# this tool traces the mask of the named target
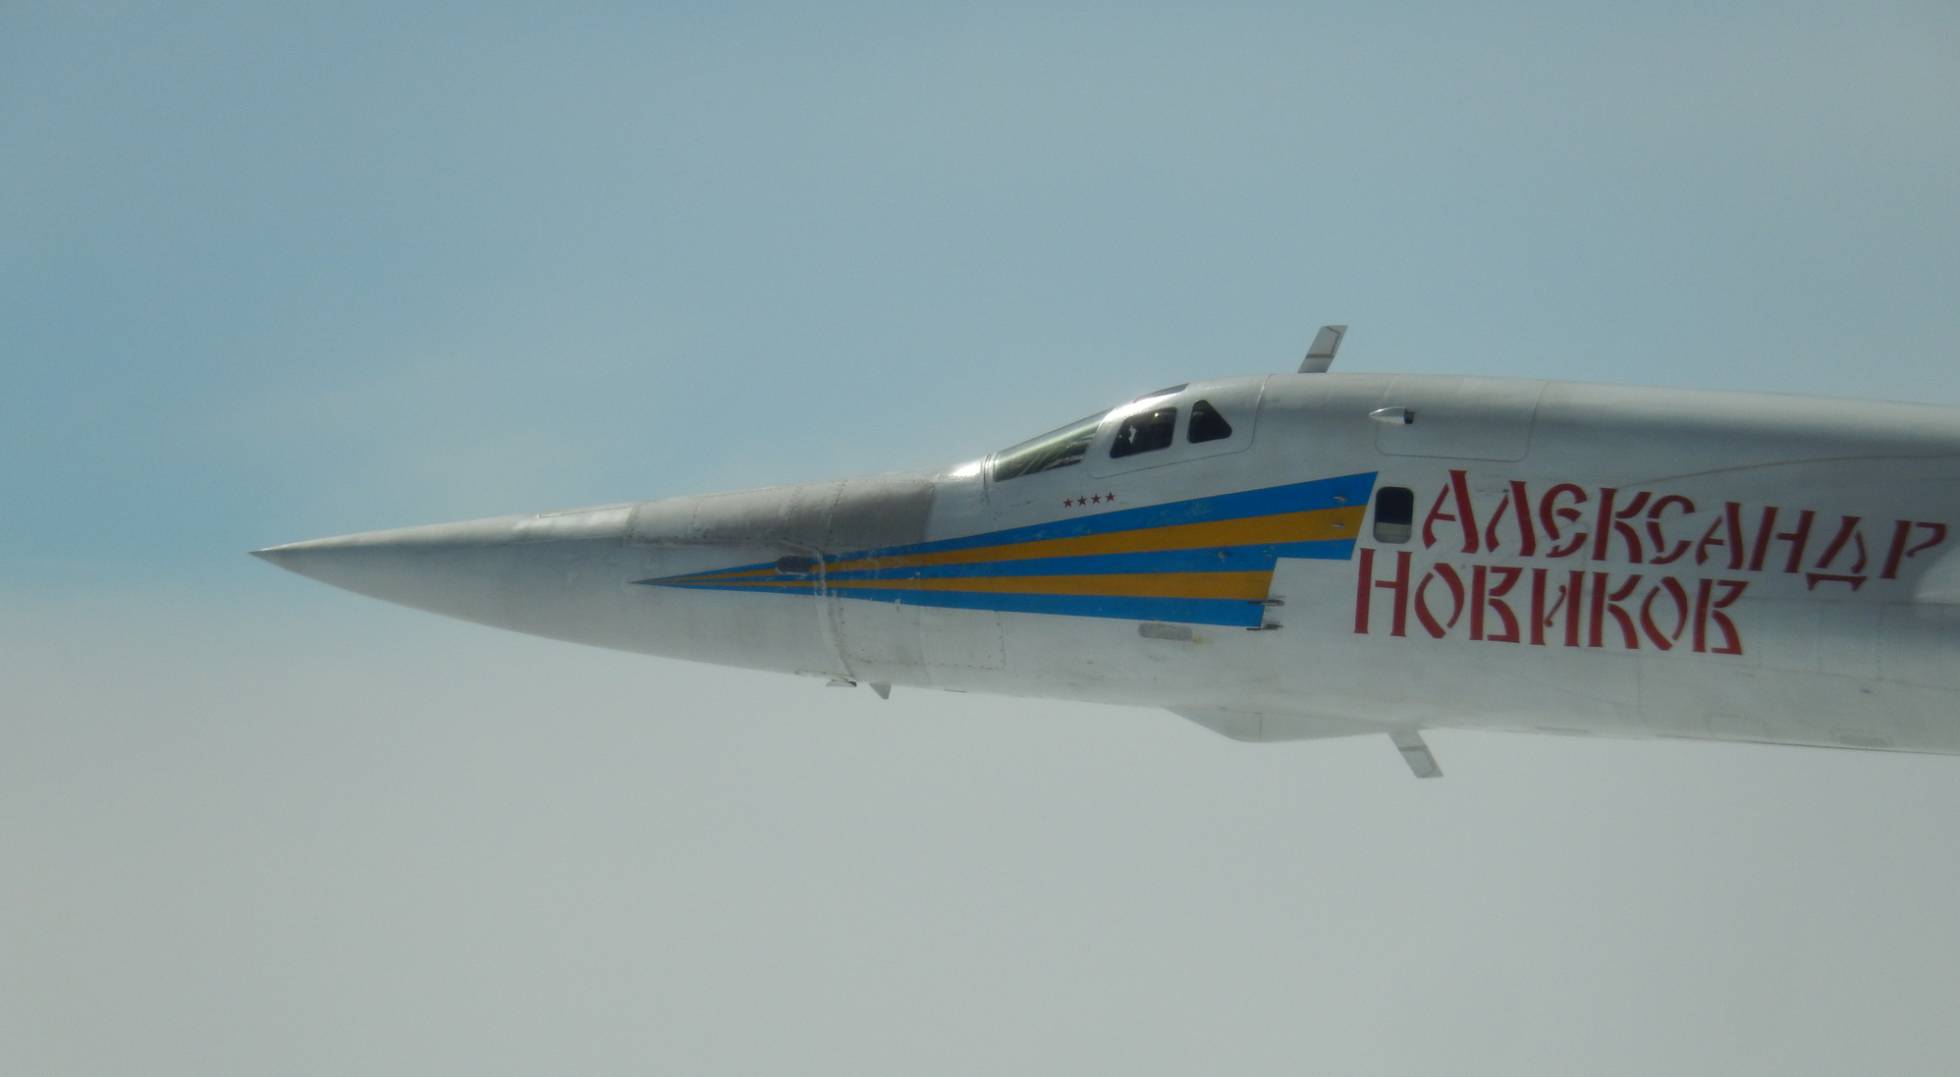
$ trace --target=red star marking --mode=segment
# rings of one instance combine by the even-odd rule
[[[1096,503],[1100,503],[1102,501],[1102,497],[1100,495],[1096,495],[1091,498],[1091,500]]]
[[[1063,502],[1065,507],[1072,507],[1074,503],[1072,499],[1067,499],[1065,498]]]
[[[1105,495],[1105,500],[1112,502],[1116,501],[1116,497],[1112,492]]]

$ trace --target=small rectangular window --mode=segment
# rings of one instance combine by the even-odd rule
[[[1408,488],[1392,486],[1380,488],[1376,498],[1373,531],[1376,541],[1386,543],[1404,543],[1411,539],[1414,505],[1414,493]]]
[[[1162,407],[1134,413],[1122,422],[1111,445],[1110,454],[1111,458],[1120,458],[1140,453],[1162,449],[1172,444],[1177,422],[1177,407]]]
[[[1207,400],[1200,399],[1193,404],[1187,432],[1187,441],[1197,443],[1226,439],[1232,436],[1232,426]]]

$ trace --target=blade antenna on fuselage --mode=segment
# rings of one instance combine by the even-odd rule
[[[1309,348],[1299,368],[1299,373],[1326,373],[1331,366],[1349,326],[1342,325],[1325,325],[1320,328]]]

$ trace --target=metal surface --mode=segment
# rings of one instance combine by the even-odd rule
[[[1347,325],[1325,325],[1320,328],[1310,346],[1299,368],[1299,373],[1325,373],[1330,369],[1347,330]]]
[[[1190,383],[1110,409],[1078,460],[997,480],[982,461],[927,474],[879,477],[369,533],[258,551],[278,566],[366,595],[518,631],[645,653],[865,683],[1147,705],[1170,709],[1237,739],[1259,741],[1389,733],[1417,773],[1437,768],[1416,730],[1470,728],[1672,737],[1960,753],[1960,411],[1932,407],[1503,380],[1311,373]],[[1179,410],[1170,444],[1112,459],[1114,429],[1136,407]],[[1229,437],[1193,441],[1187,419],[1201,399],[1229,424]],[[1389,487],[1409,522],[1372,526],[1376,495]]]

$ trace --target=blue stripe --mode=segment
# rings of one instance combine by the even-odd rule
[[[1263,617],[1261,605],[1243,600],[1123,596],[1026,594],[851,587],[852,581],[926,579],[996,578],[1143,573],[1271,570],[1279,558],[1346,560],[1353,555],[1353,538],[1242,546],[992,561],[976,564],[861,570],[828,574],[829,593],[844,598],[948,608],[1257,628]],[[1365,473],[1103,513],[938,541],[827,555],[825,563],[888,558],[1361,505],[1371,496],[1377,473]],[[773,568],[773,561],[681,576],[635,581],[642,584],[781,595],[816,595],[815,574],[785,574],[741,580],[699,580],[700,576]],[[808,587],[756,587],[763,581],[806,583]]]
[[[1362,505],[1371,497],[1377,473],[1361,473],[1352,475],[1115,511],[924,543],[880,548],[825,556],[825,563],[904,556],[1088,535]],[[713,570],[713,574],[772,568],[776,562],[768,561]],[[1284,552],[1276,556],[1313,558],[1317,554]],[[1348,545],[1338,556],[1350,556],[1352,540],[1340,540]],[[1280,548],[1305,547],[1313,543],[1294,543]]]
[[[1350,475],[1053,521],[958,538],[856,552],[830,559],[839,561],[918,554],[1152,528],[1363,505],[1371,495],[1377,472]]]
[[[1353,538],[1264,545],[1024,559],[965,564],[872,569],[829,573],[826,578],[832,585],[857,580],[925,579],[1157,573],[1270,571],[1278,558],[1345,560],[1352,556]]]
[[[903,602],[914,605],[1018,613],[1042,614],[1228,626],[1254,627],[1262,622],[1264,610],[1259,604],[1240,600],[1107,596],[1040,595],[926,591],[863,591],[845,588],[832,591],[844,597]]]
[[[828,593],[845,598],[946,608],[1234,626],[1253,627],[1261,623],[1264,609],[1258,603],[1235,599],[1202,599],[1158,597],[1057,595],[852,588],[834,588]],[[723,584],[678,585],[680,589],[734,591],[751,594],[815,596],[814,590],[767,590]]]

